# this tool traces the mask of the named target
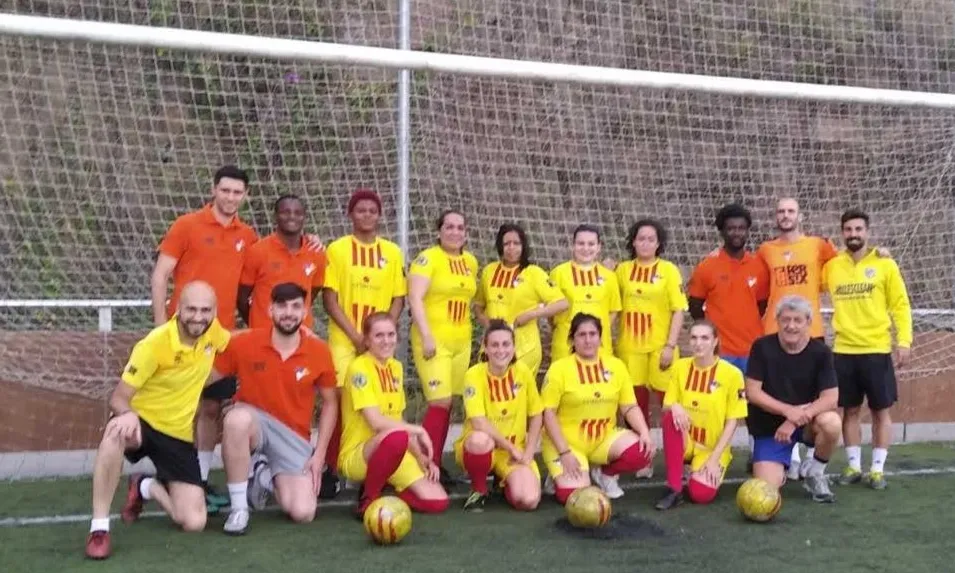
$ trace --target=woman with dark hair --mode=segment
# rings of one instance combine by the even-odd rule
[[[618,264],[616,274],[621,289],[622,313],[615,354],[627,365],[636,396],[644,417],[649,424],[649,407],[651,391],[661,403],[670,382],[670,367],[679,356],[678,341],[688,304],[683,291],[683,279],[679,268],[671,262],[660,257],[665,253],[668,237],[666,230],[660,222],[652,219],[641,219],[631,226],[627,236],[627,246],[631,259]],[[651,477],[653,468],[648,468],[637,477]]]
[[[600,349],[610,355],[613,351],[611,333],[614,323],[621,308],[620,293],[616,276],[613,272],[599,262],[601,239],[599,230],[595,225],[581,224],[573,231],[572,248],[572,259],[557,266],[550,273],[551,282],[562,291],[569,304],[568,309],[555,315],[552,335],[551,362],[555,361],[572,354],[572,346],[569,342],[571,321],[579,313],[587,313],[597,318],[601,324],[602,335]]]
[[[572,319],[569,329],[569,340],[573,350],[572,354],[554,362],[548,370],[541,395],[544,410],[543,419],[546,432],[542,445],[542,454],[550,476],[553,480],[558,501],[563,504],[576,489],[591,485],[591,479],[611,498],[619,498],[624,494],[617,482],[618,474],[637,471],[651,464],[655,448],[649,429],[637,404],[626,367],[622,361],[607,353],[601,352],[602,323],[596,316],[580,313]],[[630,429],[617,428],[618,414],[625,420]],[[595,464],[588,473],[590,464]]]
[[[551,284],[545,271],[530,262],[530,247],[524,229],[517,224],[507,223],[500,226],[495,241],[495,246],[500,259],[485,266],[481,273],[474,303],[477,320],[486,328],[493,319],[501,319],[514,329],[516,356],[536,377],[542,363],[542,345],[538,323],[539,319],[549,319],[569,306],[562,292]]]
[[[414,362],[428,406],[422,424],[427,431],[434,446],[434,462],[439,466],[450,424],[451,397],[462,393],[465,375],[470,363],[472,340],[471,304],[477,290],[478,261],[465,247],[467,229],[464,215],[457,211],[447,210],[437,220],[438,243],[420,253],[411,264],[408,281],[408,301],[412,318],[411,347]],[[442,471],[442,482],[449,483],[446,472]]]

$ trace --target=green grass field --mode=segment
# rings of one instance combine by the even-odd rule
[[[552,573],[612,571],[722,572],[867,572],[904,569],[907,573],[947,571],[955,530],[950,504],[955,495],[955,444],[927,444],[894,447],[886,470],[892,473],[889,489],[879,493],[861,486],[835,487],[837,504],[821,505],[810,502],[800,484],[788,484],[784,490],[784,505],[778,518],[768,525],[745,522],[736,509],[734,499],[745,455],[739,455],[716,502],[707,508],[687,505],[663,514],[651,508],[662,491],[660,481],[662,459],[657,465],[658,476],[650,483],[625,483],[628,495],[614,503],[614,521],[598,535],[585,535],[561,526],[563,509],[546,496],[537,512],[522,514],[509,510],[502,500],[493,502],[483,514],[463,514],[458,498],[446,514],[438,516],[416,515],[413,530],[400,546],[388,547],[373,546],[349,511],[353,491],[322,507],[314,524],[292,525],[273,510],[254,514],[249,533],[238,539],[222,534],[223,515],[213,517],[202,534],[180,534],[164,517],[150,517],[128,527],[116,518],[113,522],[113,557],[103,563],[84,560],[83,547],[88,528],[89,480],[71,480],[0,483],[0,560],[4,573],[49,571],[156,572],[188,571],[192,572],[405,571],[419,573],[537,571]],[[843,462],[835,459],[829,471],[839,472]],[[49,524],[53,515],[68,523]]]

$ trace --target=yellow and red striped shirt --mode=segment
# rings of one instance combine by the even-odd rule
[[[683,289],[682,275],[677,266],[667,260],[658,259],[646,265],[634,260],[622,262],[616,269],[616,275],[620,286],[622,307],[621,326],[617,342],[617,354],[622,357],[637,353],[647,353],[660,350],[666,345],[674,312],[688,310],[688,304]]]
[[[429,278],[430,284],[424,298],[425,315],[435,340],[439,343],[443,340],[470,341],[472,332],[470,305],[477,291],[478,262],[474,255],[466,251],[462,255],[456,256],[449,255],[439,246],[434,246],[420,253],[411,264],[410,275]],[[420,344],[420,336],[417,329],[412,328],[412,344]]]
[[[611,353],[613,349],[611,315],[617,313],[622,309],[619,289],[616,275],[600,263],[584,268],[571,261],[556,266],[550,273],[551,282],[562,292],[569,303],[569,308],[554,317],[554,327],[552,341],[552,360],[563,358],[571,353],[571,346],[568,340],[571,322],[574,316],[579,313],[586,313],[596,316],[602,323],[602,348]]]
[[[463,396],[465,411],[465,422],[459,441],[463,441],[472,430],[471,420],[476,417],[485,417],[499,433],[506,437],[512,444],[522,449],[526,447],[527,426],[530,418],[541,414],[543,409],[535,377],[523,363],[516,362],[510,366],[503,376],[497,377],[490,374],[487,363],[482,362],[475,365],[467,371]]]
[[[672,367],[674,371],[674,381],[665,394],[663,404],[665,408],[678,403],[688,414],[691,424],[689,436],[692,441],[707,450],[712,450],[718,442],[727,421],[731,419],[745,419],[748,414],[743,373],[729,362],[719,359],[709,368],[699,368],[691,356],[676,361]]]

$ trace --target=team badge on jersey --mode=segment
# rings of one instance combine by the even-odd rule
[[[871,279],[875,278],[876,274],[876,270],[872,267],[868,267],[864,269],[864,274],[867,279]]]
[[[208,356],[212,355],[214,351],[214,347],[211,343],[207,343],[204,348],[204,353]]]
[[[424,266],[428,264],[428,260],[426,256],[422,255],[415,260],[416,264],[420,266]]]
[[[300,367],[295,369],[295,376],[296,382],[300,382],[303,378],[309,374],[309,370],[305,367]]]
[[[464,395],[466,398],[470,398],[474,396],[476,392],[475,388],[472,386],[467,386],[464,391]]]
[[[710,393],[714,392],[718,389],[720,385],[718,381],[717,380],[713,380],[709,385],[709,391]]]
[[[304,268],[304,272],[306,276],[311,276],[315,271],[317,267],[312,263],[307,263]]]
[[[612,372],[608,369],[604,369],[603,372],[603,377],[605,381],[610,381],[612,376]]]
[[[367,377],[361,373],[356,373],[352,378],[352,383],[355,388],[360,389],[364,388],[367,384]]]
[[[129,375],[134,376],[138,373],[138,370],[136,366],[130,363],[126,369],[126,371]]]
[[[235,245],[235,249],[237,252],[241,252],[244,248],[245,244],[244,240],[238,240]]]
[[[378,264],[379,268],[385,268],[387,264],[387,259],[383,257],[379,257]]]

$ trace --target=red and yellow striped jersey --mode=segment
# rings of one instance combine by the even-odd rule
[[[663,406],[667,407],[676,404],[682,406],[689,416],[691,424],[689,435],[691,440],[706,449],[712,450],[718,442],[727,421],[731,419],[745,419],[748,414],[743,372],[728,362],[719,358],[715,364],[707,368],[696,367],[694,357],[688,357],[676,361],[673,366],[673,381],[664,397]]]
[[[390,359],[383,365],[367,351],[351,362],[348,368],[342,393],[341,413],[342,417],[342,429],[341,452],[348,452],[355,448],[360,447],[375,435],[375,431],[369,426],[361,411],[366,408],[377,407],[382,415],[394,420],[402,421],[406,403],[405,393],[403,385],[403,368],[401,363],[394,359]]]
[[[565,357],[571,353],[571,346],[568,340],[571,322],[574,316],[579,313],[587,313],[598,317],[602,324],[602,348],[612,353],[612,327],[610,315],[621,310],[620,292],[616,275],[601,264],[595,264],[588,267],[582,267],[570,260],[554,268],[550,273],[551,282],[562,292],[569,303],[569,309],[554,317],[554,327],[552,341],[552,361]]]
[[[472,430],[471,419],[477,417],[485,417],[494,428],[520,449],[526,448],[527,425],[530,418],[541,414],[543,409],[535,377],[523,363],[515,362],[502,377],[497,377],[490,374],[487,363],[483,362],[475,365],[468,370],[465,379],[464,399],[465,419],[463,431],[459,439],[463,440]]]
[[[617,266],[616,275],[620,286],[622,307],[617,345],[618,356],[658,351],[666,345],[674,312],[688,310],[688,304],[683,288],[682,274],[676,265],[667,260],[657,259],[649,264],[642,264],[636,260],[626,261]]]
[[[336,291],[339,305],[356,329],[361,332],[363,320],[372,313],[388,311],[394,299],[407,295],[407,285],[404,274],[404,259],[398,246],[394,243],[379,237],[371,244],[362,243],[351,234],[335,240],[327,247],[328,266],[325,279],[325,288]],[[329,322],[329,344],[333,347],[344,346],[353,347],[350,339],[334,321]]]
[[[478,262],[472,254],[466,251],[460,256],[449,255],[439,246],[434,246],[420,253],[411,264],[410,275],[429,278],[430,282],[428,290],[424,297],[425,313],[432,333],[438,343],[442,340],[470,340],[472,332],[470,305],[477,291]],[[412,328],[412,343],[420,343],[420,338],[417,329]]]
[[[571,445],[585,448],[595,445],[616,427],[617,415],[620,407],[636,404],[634,392],[626,366],[621,360],[608,354],[601,354],[596,360],[586,361],[575,355],[568,356],[552,363],[547,372],[541,394],[543,408],[554,409],[565,437]]]

